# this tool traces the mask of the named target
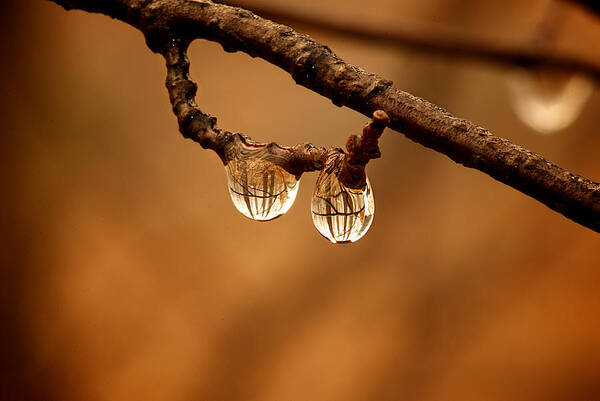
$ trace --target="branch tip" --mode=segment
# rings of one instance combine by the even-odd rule
[[[382,157],[378,145],[378,140],[390,120],[388,115],[382,110],[378,110],[373,113],[373,119],[366,124],[360,137],[356,135],[350,135],[346,143],[346,148],[347,152],[343,158],[338,176],[342,184],[349,188],[356,189],[363,189],[366,185],[366,175],[365,170],[367,163],[372,159]]]
[[[390,119],[386,112],[382,110],[376,110],[373,114],[373,123],[376,124],[381,125],[385,127],[389,125],[390,121]]]

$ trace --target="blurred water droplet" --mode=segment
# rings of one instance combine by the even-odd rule
[[[299,183],[295,176],[289,173],[281,167],[275,164],[257,157],[239,157],[228,162],[226,166],[228,185],[231,198],[235,206],[242,214],[251,219],[259,221],[266,221],[274,219],[286,213],[292,206],[297,194]]]
[[[585,103],[593,91],[594,85],[590,79],[582,75],[568,72],[543,69],[517,69],[510,72],[507,80],[514,110],[517,115],[523,122],[536,131],[543,134],[550,134],[563,129],[567,127],[577,119]]]
[[[348,188],[341,184],[334,172],[327,172],[323,170],[318,177],[311,203],[311,209],[313,222],[319,233],[334,243],[340,243],[355,242],[364,236],[372,224],[374,213],[374,199],[371,186],[367,177],[365,189],[359,190]]]

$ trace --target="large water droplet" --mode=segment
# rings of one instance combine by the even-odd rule
[[[257,157],[239,157],[227,162],[226,168],[229,191],[233,202],[237,209],[248,218],[259,221],[265,221],[274,219],[286,213],[292,206],[297,194],[299,183],[295,176],[289,173],[281,167],[275,164]]]
[[[367,177],[365,189],[358,190],[345,187],[333,172],[328,173],[324,169],[318,177],[311,203],[311,209],[313,222],[319,233],[334,243],[342,243],[355,242],[364,236],[370,227],[374,216],[374,199],[371,186]]]
[[[515,113],[523,122],[538,132],[544,134],[550,134],[563,129],[567,127],[577,119],[585,103],[593,91],[593,82],[587,77],[573,73],[541,69],[526,70],[522,69],[516,69],[508,77],[508,84]]]

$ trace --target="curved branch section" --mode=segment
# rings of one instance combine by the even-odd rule
[[[456,118],[439,107],[396,88],[391,82],[341,60],[329,48],[290,28],[259,17],[249,11],[204,0],[52,0],[68,9],[75,8],[102,13],[129,23],[142,31],[150,48],[167,56],[174,36],[187,43],[196,38],[202,38],[220,43],[226,51],[243,51],[254,57],[260,57],[290,73],[297,83],[331,99],[335,105],[349,107],[368,116],[380,108],[388,114],[391,128],[402,133],[412,140],[446,155],[456,162],[468,167],[479,169],[494,178],[538,200],[554,210],[587,227],[600,233],[600,185],[586,178],[570,173],[538,155],[499,137],[469,121]],[[202,123],[189,123],[201,131],[205,125],[208,134],[195,139],[208,148],[222,140],[213,136],[215,122],[208,117],[201,117]],[[179,104],[176,96],[174,104],[180,123],[187,124],[201,115],[192,111],[193,103]],[[223,134],[224,141],[245,141],[244,137],[236,134]],[[174,82],[175,86],[181,85],[183,94],[196,92],[187,84]],[[226,149],[217,152],[223,158]],[[169,66],[178,60],[167,60]],[[323,166],[314,164],[315,170]]]

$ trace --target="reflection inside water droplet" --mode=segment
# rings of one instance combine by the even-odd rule
[[[295,176],[289,173],[281,167],[275,164],[257,157],[241,157],[230,160],[226,166],[227,178],[230,195],[235,207],[248,218],[259,221],[265,221],[274,219],[286,213],[292,206],[297,194],[299,183]]]
[[[324,169],[318,177],[311,203],[311,211],[313,222],[319,233],[334,243],[340,243],[355,242],[364,236],[372,224],[374,213],[374,199],[371,186],[367,177],[365,189],[359,190],[344,187],[333,172],[327,173]]]
[[[565,128],[575,121],[593,90],[593,83],[589,78],[574,73],[541,69],[518,69],[511,72],[507,80],[515,112],[522,121],[539,133],[549,134]]]

